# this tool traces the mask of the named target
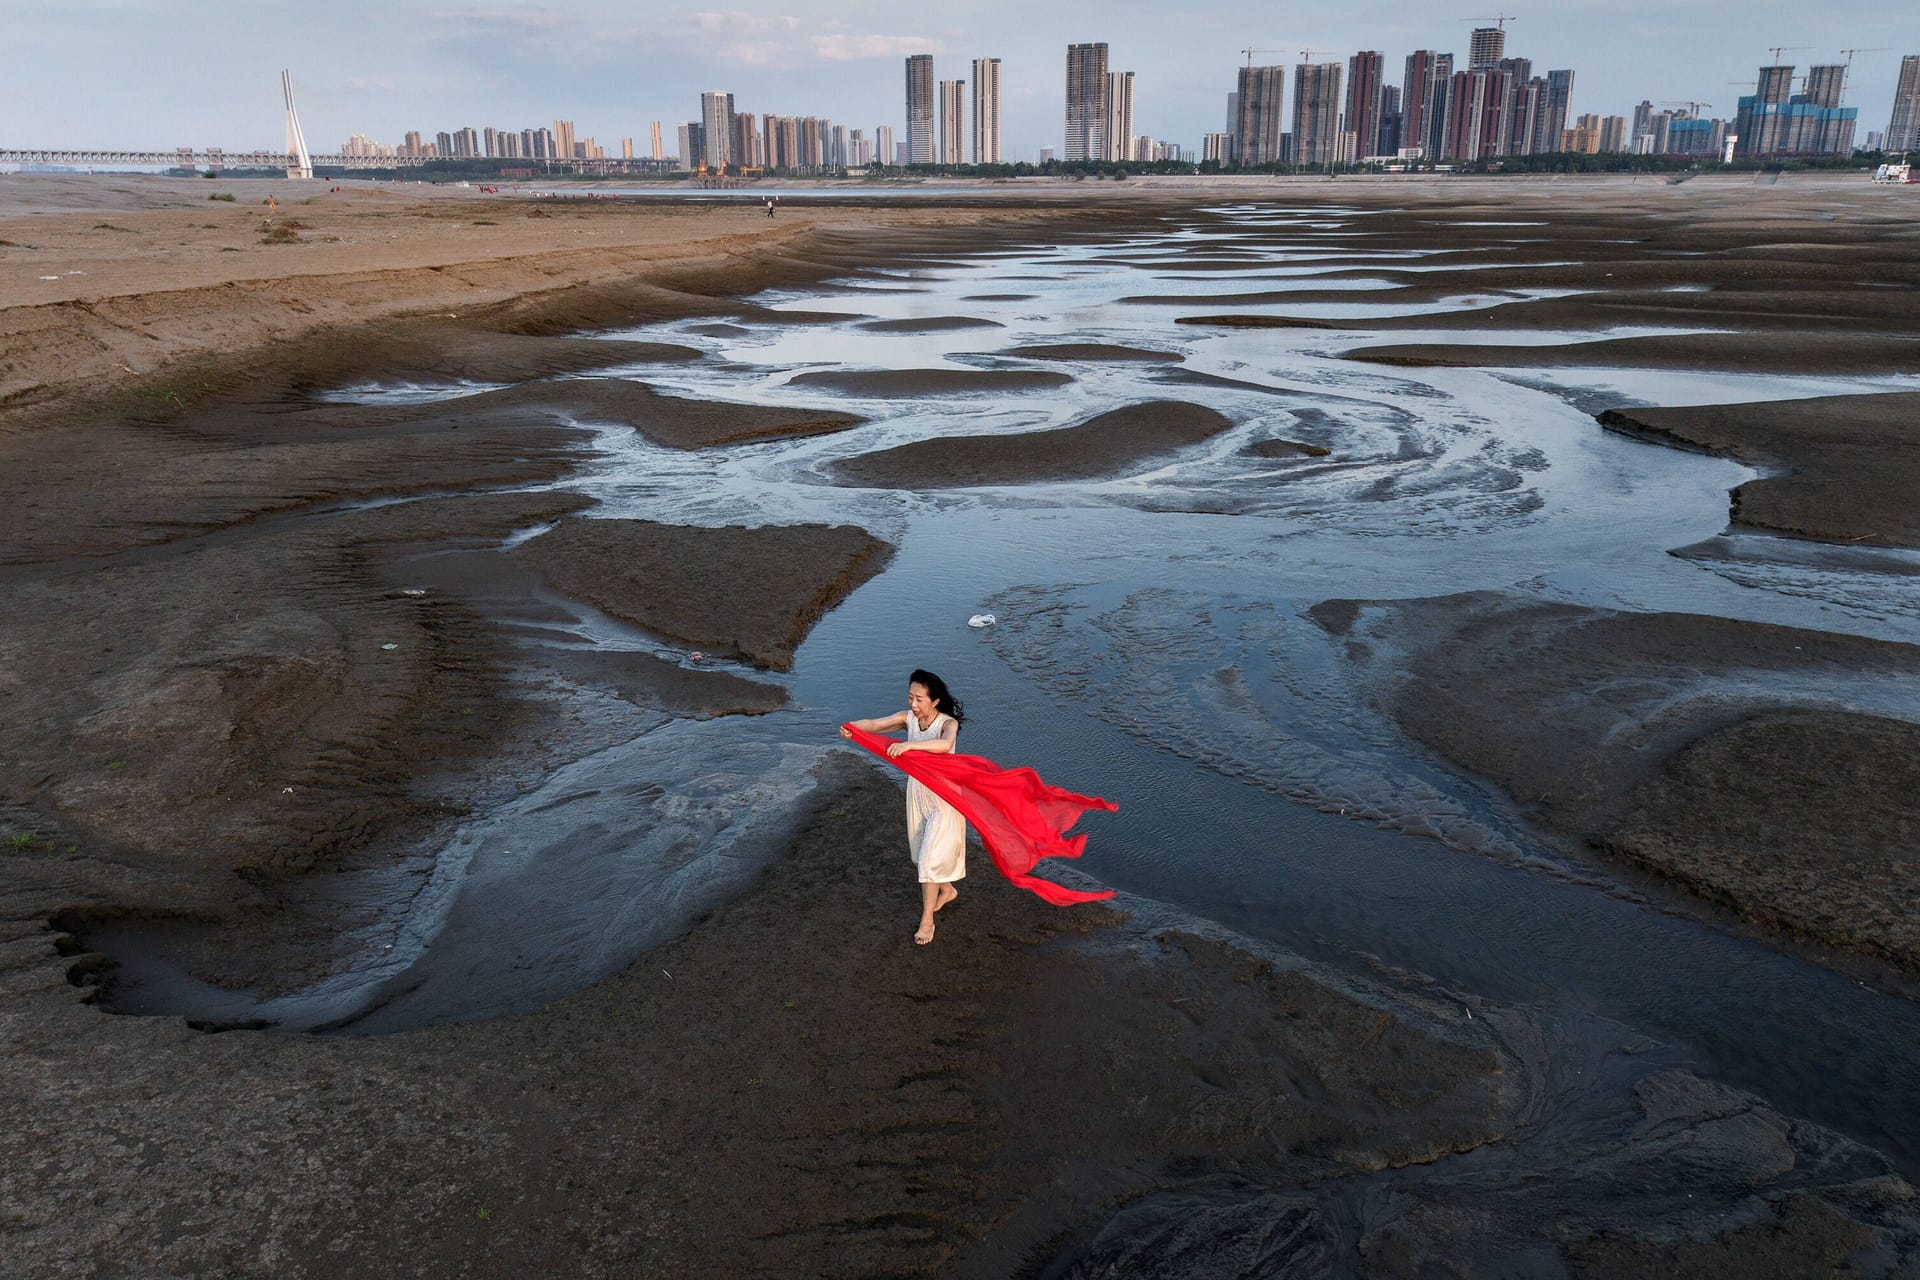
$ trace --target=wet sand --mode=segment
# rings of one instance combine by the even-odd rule
[[[1602,426],[1641,438],[1731,456],[1753,465],[1786,471],[1744,483],[1732,492],[1731,519],[1735,525],[1822,541],[1920,547],[1920,401],[1920,393],[1885,393],[1872,395],[1820,397],[1798,401],[1671,408],[1621,408],[1599,414]]]
[[[1329,457],[1333,450],[1326,447],[1309,443],[1276,438],[1256,442],[1246,450],[1255,456],[1267,458],[1319,457]]]
[[[1069,361],[1103,361],[1164,363],[1178,363],[1184,358],[1175,353],[1112,344],[1092,343],[1059,343],[1026,345],[1010,348],[1000,354],[1024,358]]]
[[[433,835],[596,748],[675,716],[769,710],[780,689],[635,653],[529,657],[516,633],[540,627],[542,591],[599,602],[776,667],[873,549],[847,530],[817,575],[794,570],[813,542],[654,526],[646,544],[682,567],[736,567],[788,586],[780,618],[692,577],[659,601],[602,569],[632,544],[586,520],[579,496],[540,490],[586,462],[581,411],[683,450],[851,424],[843,415],[763,415],[650,392],[630,375],[397,407],[315,403],[311,393],[395,378],[507,381],[693,358],[686,350],[573,336],[666,317],[837,324],[843,314],[766,311],[738,293],[807,284],[903,253],[993,247],[1060,226],[1125,228],[1196,197],[1141,184],[1142,195],[1020,207],[786,210],[773,230],[753,211],[408,199],[378,188],[301,207],[298,244],[263,244],[262,211],[205,205],[201,184],[131,184],[104,231],[99,204],[32,213],[29,182],[0,183],[0,286],[28,303],[0,310],[0,580],[14,606],[0,622],[0,706],[11,745],[0,767],[0,1016],[13,1051],[0,1093],[0,1173],[9,1271],[359,1274],[371,1255],[429,1274],[808,1272],[834,1274],[1217,1271],[1228,1257],[1305,1270],[1410,1273],[1531,1254],[1585,1276],[1641,1269],[1744,1276],[1754,1249],[1892,1274],[1920,1248],[1910,1189],[1870,1152],[1617,1044],[1561,1043],[1536,1013],[1472,1006],[1413,984],[1365,989],[1186,925],[1046,908],[996,882],[980,857],[932,951],[911,947],[912,884],[897,838],[899,793],[869,766],[835,765],[831,802],[756,891],[605,983],[533,1014],[363,1039],[198,1031],[173,1018],[110,1015],[113,959],[89,949],[91,931],[136,920],[170,927],[187,967],[231,987],[294,988],[350,963],[358,915],[316,910],[307,887],[321,873],[372,866],[414,876]],[[1899,726],[1759,716],[1695,738],[1635,790],[1608,831],[1631,857],[1706,884],[1817,938],[1836,912],[1867,925],[1839,942],[1904,956],[1898,881],[1863,873],[1841,899],[1785,897],[1758,866],[1730,876],[1712,851],[1746,847],[1755,799],[1723,781],[1772,778],[1785,761],[1847,742],[1865,822],[1884,832]],[[520,683],[534,665],[618,695],[627,712],[557,707]],[[1578,1135],[1535,1132],[1536,1100],[1552,1092],[1592,1100]],[[855,384],[863,394],[924,394],[935,370]],[[978,462],[960,451],[923,475],[962,483]],[[1446,186],[1444,216],[1472,216],[1478,188]],[[501,538],[557,521],[559,530],[500,557]],[[1488,199],[1490,212],[1539,198],[1519,186]],[[1548,754],[1578,741],[1537,723]],[[1434,236],[1406,213],[1405,244]],[[1579,687],[1578,660],[1547,662]],[[1791,220],[1824,199],[1782,201]],[[1048,474],[1036,454],[1013,483]]]
[[[910,334],[920,334],[972,330],[1003,327],[997,322],[965,316],[946,316],[893,320],[880,320],[863,322],[859,327],[870,332]]]
[[[1621,338],[1548,345],[1383,344],[1350,350],[1348,358],[1368,363],[1420,367],[1442,366],[1488,368],[1578,367],[1670,369],[1721,369],[1746,372],[1851,375],[1905,373],[1920,365],[1920,340],[1867,334],[1780,334],[1761,337],[1750,334],[1690,334],[1674,336]],[[1302,322],[1303,327],[1344,327],[1315,322]]]
[[[1701,1247],[1692,1231],[1675,1239],[1655,1207],[1687,1187],[1718,1220],[1703,1238],[1738,1247],[1764,1221],[1771,1248],[1843,1256],[1912,1240],[1916,1226],[1897,1179],[1871,1180],[1871,1156],[1762,1108],[1728,1112],[1729,1097],[1684,1072],[1630,1068],[1631,1050],[1581,1086],[1606,1109],[1610,1189],[1640,1188],[1596,1213],[1585,1174],[1541,1171],[1519,1196],[1464,1171],[1458,1154],[1538,1160],[1526,1118],[1542,1079],[1521,1025],[1488,1007],[1469,1019],[1447,1001],[1342,987],[1234,944],[1093,908],[1059,911],[996,880],[978,855],[931,948],[914,947],[911,872],[897,842],[900,790],[878,766],[840,755],[830,803],[756,891],[613,979],[533,1014],[369,1039],[197,1033],[169,1019],[112,1019],[76,1001],[61,960],[17,937],[4,979],[11,1021],[38,1029],[6,1073],[0,1187],[10,1208],[9,1271],[27,1277],[118,1271],[212,1274],[262,1268],[298,1278],[363,1274],[367,1257],[398,1258],[411,1274],[1018,1274],[1023,1267],[1205,1275],[1255,1242],[1272,1265],[1322,1274],[1399,1259],[1400,1273],[1530,1249],[1589,1273],[1609,1258],[1658,1263]],[[49,1095],[64,1098],[57,1142],[29,1120]],[[1241,1178],[1267,1183],[1259,1198],[1234,1193]],[[1762,1196],[1738,1190],[1757,1175],[1776,1186]]]
[[[695,399],[658,392],[640,383],[622,379],[572,379],[534,391],[533,403],[544,409],[567,413],[583,421],[629,425],[654,444],[669,448],[692,450],[832,433],[860,425],[865,419],[844,413]]]
[[[560,590],[658,635],[702,649],[715,657],[734,658],[782,671],[791,669],[793,651],[817,620],[887,564],[892,547],[855,527],[823,525],[693,528],[637,520],[571,519],[521,545],[510,555],[531,565]]]
[[[1257,328],[1306,328],[1371,333],[1460,331],[1465,341],[1368,342],[1348,350],[1350,358],[1373,363],[1483,367],[1582,366],[1718,369],[1841,374],[1911,372],[1920,353],[1920,313],[1910,302],[1920,282],[1920,229],[1910,191],[1883,196],[1857,185],[1808,183],[1803,191],[1770,190],[1763,196],[1731,180],[1707,179],[1674,187],[1651,181],[1607,192],[1574,184],[1515,184],[1506,200],[1480,209],[1489,225],[1475,244],[1438,239],[1434,230],[1447,220],[1471,218],[1468,193],[1441,216],[1416,200],[1365,217],[1365,250],[1380,261],[1331,271],[1323,279],[1386,283],[1363,291],[1246,289],[1209,295],[1143,294],[1126,299],[1137,306],[1180,308],[1179,323]],[[1448,310],[1349,316],[1231,314],[1219,308],[1271,303],[1303,307],[1356,302],[1385,309],[1455,303]],[[1259,274],[1245,258],[1167,260],[1168,270]],[[1563,330],[1572,341],[1562,345],[1476,342],[1470,335]],[[1622,327],[1673,329],[1673,333],[1610,337],[1592,333]]]
[[[1880,673],[1893,688],[1920,681],[1920,647],[1688,614],[1607,612],[1488,593],[1393,603],[1325,602],[1312,611],[1323,626],[1350,639],[1349,653],[1372,682],[1378,703],[1407,733],[1456,765],[1497,785],[1531,819],[1768,927],[1827,946],[1888,961],[1911,973],[1920,967],[1920,872],[1911,855],[1920,824],[1920,776],[1914,765],[1920,725],[1822,706],[1818,677],[1835,668]]]
[[[826,388],[857,396],[896,398],[979,392],[1016,392],[1054,388],[1073,381],[1069,375],[1045,371],[1009,370],[925,369],[921,370],[825,371],[799,373],[789,380],[793,386]]]
[[[888,488],[940,488],[1084,480],[1122,474],[1145,461],[1204,441],[1232,428],[1232,421],[1213,410],[1184,401],[1156,401],[1114,409],[1075,426],[1034,432],[926,440],[875,452],[833,465],[832,473],[841,483]]]

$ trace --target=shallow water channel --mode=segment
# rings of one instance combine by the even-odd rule
[[[1830,379],[1590,370],[1387,369],[1347,362],[1338,353],[1374,341],[1572,342],[1626,331],[1556,333],[1205,329],[1173,318],[1228,310],[1332,319],[1484,307],[1509,298],[1470,287],[1442,302],[1395,307],[1376,280],[1322,278],[1351,268],[1419,267],[1422,281],[1445,280],[1446,253],[1392,255],[1353,247],[1366,214],[1334,208],[1297,216],[1224,209],[1159,232],[877,270],[816,292],[758,296],[771,307],[847,313],[841,324],[667,323],[605,336],[688,343],[716,359],[630,372],[659,389],[717,399],[849,408],[872,422],[843,434],[690,453],[655,448],[624,429],[602,431],[600,461],[570,485],[602,501],[594,514],[694,524],[858,523],[899,546],[892,564],[820,623],[797,655],[789,712],[666,726],[591,758],[456,835],[386,961],[317,990],[255,1006],[288,1026],[333,1024],[363,1034],[534,1007],[613,971],[749,882],[784,837],[779,818],[805,791],[837,721],[898,710],[911,667],[938,669],[968,704],[964,747],[1119,801],[1119,815],[1093,815],[1081,875],[1332,967],[1418,984],[1466,1007],[1528,1008],[1597,1042],[1644,1034],[1699,1070],[1887,1151],[1910,1175],[1920,1168],[1920,1006],[1716,924],[1541,837],[1485,786],[1452,771],[1371,711],[1308,606],[1329,598],[1388,599],[1491,589],[1604,608],[1700,612],[1899,640],[1920,641],[1918,557],[1726,534],[1728,490],[1752,474],[1742,466],[1606,434],[1589,415],[1606,404],[1719,402],[1914,387],[1916,379]],[[828,463],[934,435],[1030,431],[1152,398],[1197,401],[1232,418],[1233,432],[1110,481],[983,489],[871,490],[834,484]],[[809,369],[1052,368],[1074,377],[1062,388],[874,400],[788,382]],[[1791,693],[1824,703],[1920,719],[1912,691],[1841,673]],[[1181,363],[1020,360],[998,354],[1023,343],[1110,343],[1176,354]],[[1207,295],[1349,288],[1351,304],[1220,304]],[[959,316],[993,325],[915,333],[862,328],[862,321]],[[583,614],[576,642],[669,647]],[[1257,457],[1247,446],[1274,437],[1325,446],[1327,457]],[[1245,272],[1181,271],[1181,259],[1245,256]],[[359,388],[360,398],[457,393],[451,388]],[[901,922],[911,927],[912,883],[903,853]],[[643,788],[657,816],[628,825]],[[1489,223],[1482,244],[1528,232]],[[1000,625],[970,630],[967,617],[986,610]]]

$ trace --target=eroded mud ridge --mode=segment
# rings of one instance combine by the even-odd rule
[[[1614,409],[1600,415],[1603,426],[1689,447],[1730,454],[1761,467],[1784,471],[1742,484],[1732,495],[1732,520],[1745,527],[1819,540],[1909,547],[1920,546],[1920,522],[1911,499],[1920,486],[1920,393],[1889,393],[1880,395],[1821,397],[1780,404]]]
[[[1828,943],[1920,968],[1920,893],[1910,861],[1920,813],[1913,747],[1920,726],[1870,711],[1902,712],[1920,704],[1920,647],[1687,614],[1624,614],[1490,595],[1365,606],[1333,601],[1316,607],[1313,616],[1356,643],[1386,709],[1410,735],[1467,769],[1498,782],[1533,817],[1759,920]],[[1877,701],[1831,679],[1835,671],[1875,677]]]
[[[1005,1275],[1908,1274],[1920,1258],[1920,1007],[1896,994],[1914,973],[1917,626],[1904,411],[1920,324],[1895,291],[1836,285],[1851,273],[1920,285],[1906,193],[1679,185],[1287,185],[1202,200],[1143,189],[1042,210],[986,199],[964,227],[840,219],[620,280],[565,261],[462,266],[474,289],[542,275],[504,300],[304,337],[81,402],[43,376],[0,421],[0,669],[4,1016],[16,1046],[0,1093],[0,1187],[21,1272],[358,1274],[367,1257],[403,1257],[422,1274],[768,1273]],[[1113,906],[1060,912],[1002,884],[982,855],[921,949],[893,775],[836,744],[840,718],[895,711],[911,666],[942,669],[969,704],[966,747],[1119,800],[1081,863],[1054,872],[1119,888]],[[165,298],[103,310],[178,327]],[[554,209],[576,232],[635,209]],[[105,323],[49,314],[6,333]]]

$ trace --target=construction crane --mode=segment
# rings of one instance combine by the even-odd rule
[[[1320,51],[1308,49],[1303,49],[1299,51],[1303,62],[1311,63],[1312,57],[1317,54],[1330,54],[1331,51]]]
[[[1253,58],[1257,55],[1282,54],[1288,51],[1273,49],[1258,49],[1249,48],[1240,50],[1246,58],[1248,67],[1253,66]]]
[[[1842,74],[1841,85],[1841,100],[1844,100],[1846,84],[1850,77],[1852,60],[1855,54],[1861,52],[1873,52],[1892,51],[1887,47],[1868,49],[1847,49],[1839,51],[1846,56],[1845,69]]]
[[[1460,21],[1479,23],[1493,23],[1497,29],[1504,31],[1504,22],[1517,20],[1517,15],[1506,15],[1502,14],[1489,18],[1460,19]]]
[[[1801,51],[1813,48],[1810,46],[1780,46],[1768,48],[1773,57],[1773,65],[1780,65],[1779,54],[1788,51]]]
[[[1699,109],[1703,107],[1712,107],[1712,103],[1689,100],[1662,100],[1659,105],[1673,107],[1687,107],[1689,115],[1697,117]]]

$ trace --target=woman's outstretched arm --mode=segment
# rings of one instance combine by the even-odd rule
[[[880,733],[902,730],[906,725],[908,712],[902,711],[883,717],[849,721],[853,726],[867,732]],[[842,737],[849,736],[842,730]]]

